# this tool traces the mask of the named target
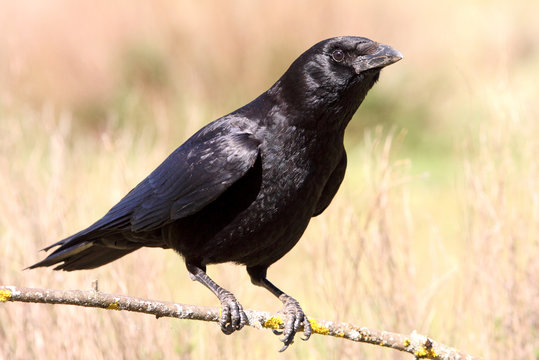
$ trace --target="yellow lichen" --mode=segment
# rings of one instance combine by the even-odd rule
[[[330,333],[329,328],[326,327],[321,325],[315,320],[311,318],[308,318],[309,321],[311,325],[311,327],[314,333],[315,333],[326,335]]]
[[[380,346],[384,346],[386,343],[383,341],[382,340],[379,344]]]
[[[410,339],[406,338],[407,339],[404,339],[403,343],[404,347],[408,347],[409,346],[411,342]]]
[[[344,332],[340,332],[336,334],[335,335],[335,336],[340,337],[344,337],[345,335],[345,333]]]
[[[4,302],[8,301],[11,297],[11,291],[6,289],[2,289],[1,291],[0,289],[0,302]]]
[[[118,301],[116,300],[115,302],[110,304],[111,305],[108,305],[106,309],[113,310],[122,310],[119,307]]]
[[[418,358],[424,358],[433,359],[437,357],[438,355],[434,350],[433,348],[429,348],[429,349],[423,346],[422,346],[413,354]]]
[[[276,330],[280,329],[280,326],[284,323],[282,319],[278,316],[273,316],[264,322],[263,327],[268,328],[274,329]]]

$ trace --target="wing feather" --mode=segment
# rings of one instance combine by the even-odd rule
[[[243,176],[254,164],[257,158],[260,141],[256,139],[252,133],[244,131],[223,130],[222,126],[208,126],[196,134],[176,150],[156,169],[144,180],[130,192],[100,220],[94,224],[101,228],[113,228],[124,229],[128,227],[135,232],[153,230],[165,224],[192,214],[200,210],[218,197],[231,185]]]

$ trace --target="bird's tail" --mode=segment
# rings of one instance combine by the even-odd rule
[[[95,268],[111,262],[140,248],[141,246],[133,243],[126,246],[125,242],[122,247],[114,246],[110,246],[110,241],[105,244],[96,240],[89,236],[77,236],[75,235],[52,245],[44,249],[46,251],[55,246],[60,246],[56,250],[43,260],[27,268],[30,269],[55,265],[61,263],[53,269],[56,270],[62,270],[69,271]]]

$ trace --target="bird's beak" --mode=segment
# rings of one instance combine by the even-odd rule
[[[402,59],[403,59],[403,55],[397,50],[387,45],[379,44],[377,50],[372,54],[359,57],[357,62],[354,65],[355,72],[358,74],[364,71],[371,69],[378,68],[380,69],[384,67],[392,64]]]

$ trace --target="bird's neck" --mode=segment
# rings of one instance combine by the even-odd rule
[[[322,86],[311,88],[307,91],[301,92],[291,87],[289,81],[285,87],[279,80],[274,86],[264,94],[264,101],[266,105],[268,113],[272,113],[272,116],[265,117],[272,121],[279,119],[288,122],[290,126],[314,130],[322,134],[326,133],[343,134],[346,127],[366,95],[351,90],[340,94],[329,88]],[[280,114],[281,116],[274,116],[273,114]]]

